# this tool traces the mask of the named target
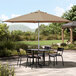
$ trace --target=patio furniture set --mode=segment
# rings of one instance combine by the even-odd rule
[[[4,21],[5,22],[20,23],[24,23],[22,22],[29,23],[38,23],[38,49],[30,49],[26,50],[26,51],[27,65],[28,63],[29,58],[30,60],[31,61],[32,58],[32,62],[29,63],[32,63],[32,65],[35,63],[34,58],[36,61],[37,65],[39,65],[39,61],[41,58],[42,56],[43,62],[42,64],[45,65],[45,63],[46,53],[47,53],[49,60],[49,64],[51,61],[51,57],[55,58],[54,59],[53,64],[55,67],[55,61],[57,65],[57,57],[60,56],[61,56],[62,60],[62,64],[64,65],[63,58],[62,54],[63,54],[63,50],[65,50],[63,48],[59,48],[58,47],[57,52],[51,54],[51,52],[50,54],[51,48],[45,47],[44,49],[40,49],[39,38],[39,31],[40,31],[39,27],[39,23],[52,23],[50,22],[55,23],[71,22],[69,20],[59,17],[49,14],[45,12],[43,12],[39,10],[38,11],[27,14],[17,17]],[[20,55],[20,51],[21,50],[17,49],[19,56],[17,64],[20,62],[21,65],[21,57],[23,56]],[[62,31],[62,42],[63,40],[63,29]],[[59,53],[59,51],[62,52],[62,53]]]
[[[64,51],[64,48],[58,48],[56,51],[52,51],[52,48],[48,46],[45,46],[44,49],[28,49],[26,50],[26,58],[27,60],[26,60],[26,66],[30,66],[33,67],[33,65],[35,65],[36,64],[36,68],[38,66],[42,67],[42,66],[45,66],[47,64],[45,63],[46,62],[46,57],[48,57],[48,59],[49,61],[48,61],[48,65],[50,65],[51,64],[51,58],[55,59],[53,60],[53,66],[57,65],[59,63],[57,61],[59,55],[62,58],[62,63],[64,67],[64,61],[63,61],[63,51]],[[22,61],[22,56],[19,49],[17,49],[17,52],[18,52],[18,61],[17,61],[17,65],[19,64],[19,65],[21,65],[21,61]],[[41,60],[41,61],[40,61]],[[41,63],[40,63],[41,62]]]

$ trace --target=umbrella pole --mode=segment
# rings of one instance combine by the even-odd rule
[[[40,46],[39,45],[39,31],[40,33],[39,28],[39,20],[38,23],[38,50]]]

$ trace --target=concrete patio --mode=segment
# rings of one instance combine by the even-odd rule
[[[10,58],[11,59],[5,58],[7,59],[1,59],[0,57],[0,63],[4,64],[8,63],[9,65],[13,65],[15,69],[15,76],[76,76],[76,51],[74,50],[69,50],[67,51],[65,50],[63,55],[64,59],[64,67],[62,64],[61,59],[62,58],[58,57],[58,65],[57,65],[54,67],[51,63],[50,66],[46,66],[41,68],[35,68],[27,67],[25,66],[26,60],[26,58],[23,58],[22,61],[22,65],[21,66],[17,66],[17,59],[13,58],[12,59]],[[46,61],[48,61],[48,57],[46,57]]]

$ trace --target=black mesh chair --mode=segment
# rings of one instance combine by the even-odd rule
[[[57,62],[57,58],[59,55],[62,59],[62,63],[64,66],[63,55],[64,48],[59,48],[57,49],[56,58],[56,64]]]
[[[37,66],[37,64],[39,64],[39,59],[41,59],[41,57],[39,56],[38,52],[31,51],[31,49],[26,50],[26,58],[27,58],[27,63],[26,66],[31,65],[31,66],[34,65],[35,62],[34,62],[34,59],[36,59],[36,66]],[[29,61],[30,60],[30,62]],[[31,61],[32,60],[32,62]],[[29,64],[30,63],[30,64]]]
[[[53,66],[55,66],[56,54],[57,53],[50,53],[50,50],[49,53],[49,65],[51,62],[51,58],[55,59],[53,61]]]
[[[20,50],[21,49],[16,49],[18,54],[17,66],[18,65],[20,64],[21,66],[21,60],[22,56]]]
[[[18,56],[17,65],[21,65],[22,57],[23,56],[25,55],[21,55],[20,49],[16,49],[18,54]],[[27,51],[26,49],[26,52],[27,64],[29,64],[28,61],[29,58],[30,60],[30,64],[31,62],[32,54],[30,50]]]
[[[31,60],[33,56],[32,55],[32,51],[30,50],[25,50],[26,52],[26,57],[27,59],[26,66],[30,64],[29,63],[31,64]],[[29,61],[30,59],[30,63]]]
[[[62,60],[62,63],[64,66],[63,55],[64,48],[59,48],[58,47],[57,52],[51,53],[49,53],[49,62],[51,62],[51,57],[53,57],[54,58],[53,63],[54,67],[55,65],[55,63],[58,64],[57,59],[58,56],[61,56]],[[56,61],[57,62],[55,62],[55,61]]]

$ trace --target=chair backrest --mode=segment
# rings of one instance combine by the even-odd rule
[[[43,48],[48,50],[52,48],[49,46],[46,46]]]
[[[64,49],[65,48],[62,48],[58,47],[57,52],[58,54],[59,52],[62,56]]]
[[[21,56],[20,49],[16,49],[19,56]]]
[[[30,50],[26,50],[26,55],[32,54],[32,51]]]

